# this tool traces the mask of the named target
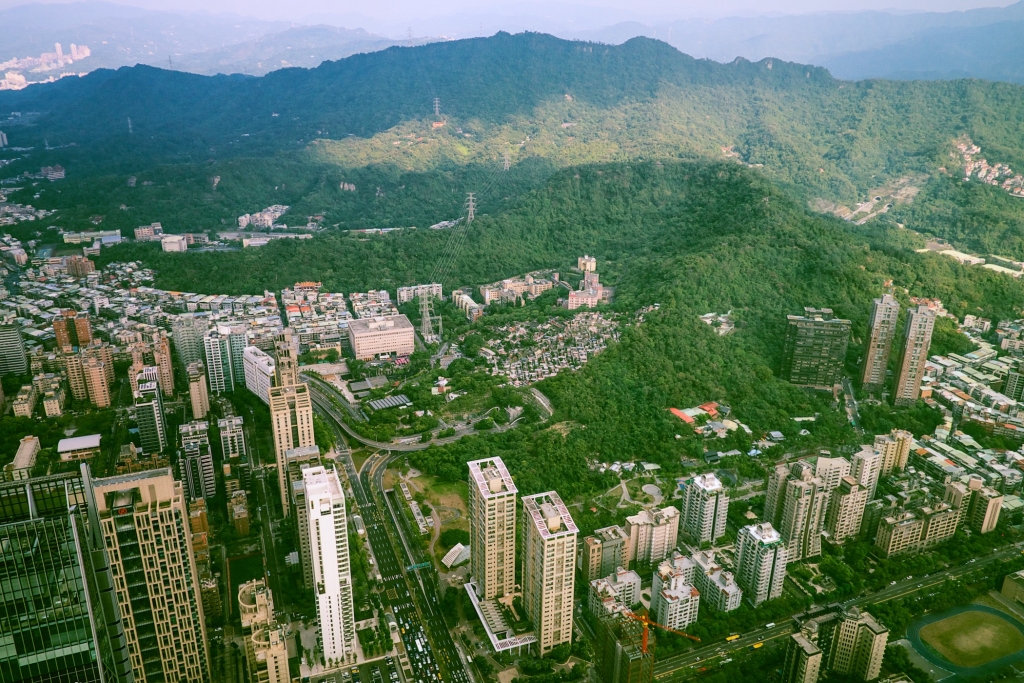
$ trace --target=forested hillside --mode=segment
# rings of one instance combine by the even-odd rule
[[[174,232],[222,229],[240,215],[277,203],[290,205],[289,225],[304,224],[307,216],[323,215],[325,224],[342,228],[426,226],[459,215],[466,192],[479,192],[482,212],[500,212],[543,183],[558,169],[585,164],[661,159],[722,160],[751,165],[801,201],[824,200],[852,205],[889,184],[912,177],[922,185],[883,220],[960,241],[966,249],[990,249],[992,225],[1010,254],[1024,258],[1024,201],[996,196],[980,183],[934,189],[939,177],[958,178],[959,162],[950,156],[957,138],[970,137],[991,161],[1024,169],[1024,87],[979,81],[929,82],[839,81],[822,69],[770,59],[723,64],[691,58],[658,41],[640,38],[615,46],[561,40],[541,34],[497,35],[493,37],[392,49],[324,64],[315,69],[288,69],[259,77],[205,77],[144,67],[100,72],[14,93],[0,93],[0,107],[41,113],[6,132],[14,145],[36,147],[14,157],[5,172],[35,171],[43,164],[61,163],[69,177],[57,185],[11,194],[11,200],[60,210],[58,226],[80,230],[98,215],[106,226],[126,229],[156,220]],[[952,222],[923,201],[956,192],[975,208]],[[484,193],[506,156],[512,167],[496,190]],[[434,97],[440,98],[440,122],[431,113]]]

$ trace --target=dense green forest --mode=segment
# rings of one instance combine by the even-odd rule
[[[829,307],[854,321],[854,340],[864,337],[871,301],[891,278],[900,295],[939,296],[958,316],[971,311],[997,318],[1015,315],[1024,304],[1024,285],[1015,280],[930,254],[918,254],[876,230],[859,234],[839,220],[812,215],[756,172],[730,164],[651,163],[591,166],[558,173],[544,190],[533,193],[512,211],[478,220],[448,284],[485,281],[542,266],[564,266],[568,256],[587,251],[598,256],[599,271],[616,287],[616,307],[629,312],[657,302],[660,306],[639,325],[626,328],[621,340],[577,372],[562,374],[539,385],[557,408],[555,421],[583,427],[483,436],[410,456],[417,466],[451,480],[462,479],[465,460],[502,454],[527,492],[556,482],[573,494],[605,486],[604,477],[582,475],[588,461],[644,458],[677,468],[680,455],[699,456],[702,444],[676,435],[686,430],[667,410],[714,400],[725,402],[758,435],[777,428],[796,440],[799,427],[790,418],[821,413],[806,444],[855,444],[857,437],[823,400],[777,379],[786,314],[808,305]],[[335,265],[326,284],[341,287],[384,286],[388,277],[417,279],[429,270],[438,235],[415,233],[361,241],[330,238],[292,247],[272,259],[327,276],[326,264]],[[935,427],[932,410],[917,409],[870,417],[880,433],[896,422]],[[723,338],[698,319],[701,313],[732,310],[740,329]],[[187,280],[169,282],[178,287],[199,277],[170,268],[164,271]],[[229,274],[260,269],[260,264],[239,262]],[[387,262],[403,264],[407,271],[384,270]],[[852,344],[848,363],[856,365],[857,344]]]
[[[929,82],[839,81],[822,69],[774,60],[723,64],[691,58],[658,41],[638,38],[619,46],[566,41],[540,34],[498,35],[494,37],[391,49],[324,64],[315,69],[286,69],[261,77],[204,77],[141,66],[0,94],[0,108],[41,112],[6,131],[17,146],[35,146],[31,153],[12,154],[11,175],[56,162],[68,168],[68,179],[11,194],[11,200],[61,210],[55,224],[72,229],[91,227],[90,219],[99,216],[103,227],[130,228],[156,220],[175,232],[217,229],[233,225],[236,217],[274,203],[291,205],[288,224],[304,224],[311,214],[342,228],[426,226],[459,216],[466,192],[477,191],[484,213],[505,210],[526,193],[544,186],[556,169],[586,164],[658,159],[723,159],[758,166],[767,177],[806,202],[821,199],[853,205],[878,188],[909,174],[929,178],[913,203],[899,203],[884,219],[982,251],[998,250],[1024,258],[1024,202],[979,182],[961,183],[950,153],[955,139],[965,135],[981,146],[988,159],[1024,168],[1024,88],[981,81]],[[443,127],[433,128],[432,98],[441,97]],[[496,182],[506,154],[513,168]]]

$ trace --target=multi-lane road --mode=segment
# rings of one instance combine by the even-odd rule
[[[745,634],[733,642],[721,641],[681,654],[655,661],[655,679],[661,683],[682,679],[699,667],[708,665],[709,659],[714,666],[732,653],[751,647],[758,642],[767,642],[789,636],[796,629],[791,619],[769,628],[761,628]],[[994,562],[1019,554],[1023,544],[1017,544],[984,557],[975,559],[928,576],[904,579],[873,593],[846,601],[843,606],[862,606],[886,601],[902,597],[937,586],[950,579],[955,579]]]
[[[414,563],[396,553],[395,546],[406,548],[396,516],[387,506],[383,486],[383,476],[389,462],[399,455],[378,456],[366,461],[361,472],[357,472],[348,450],[341,449],[338,460],[346,471],[359,512],[362,516],[368,540],[373,552],[375,566],[381,577],[386,597],[399,624],[401,636],[413,674],[412,679],[415,683],[427,683],[431,681],[450,681],[454,683],[470,683],[471,679],[440,613],[438,596],[432,576],[415,577],[406,569]],[[344,423],[336,408],[327,401],[319,400],[314,391],[314,403],[318,412],[327,419],[339,439],[343,439]]]

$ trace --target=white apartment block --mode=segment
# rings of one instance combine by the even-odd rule
[[[780,533],[768,523],[745,526],[740,532],[737,539],[736,565],[738,582],[747,594],[748,600],[756,606],[765,601],[780,597],[783,590],[788,555],[787,546]]]
[[[323,656],[329,662],[341,663],[353,661],[356,635],[347,525],[346,504],[344,493],[336,471],[319,466],[306,469],[303,474],[310,546],[313,568],[317,615]]]
[[[468,508],[470,521],[471,575],[475,582],[478,596],[485,600],[512,595],[515,585],[516,523],[517,488],[500,457],[469,462],[469,485]]]
[[[721,482],[714,473],[705,473],[687,479],[680,483],[682,495],[681,528],[695,543],[700,544],[707,542],[714,543],[725,534],[729,502],[729,496]]]
[[[652,585],[650,611],[657,622],[674,629],[682,629],[697,619],[700,593],[694,586],[696,565],[692,560],[677,551],[673,551],[671,557],[662,561],[653,576]]]
[[[629,537],[629,544],[627,548],[627,561],[651,563],[664,559],[676,547],[679,528],[680,514],[678,509],[672,506],[668,506],[660,510],[644,510],[637,514],[626,518],[624,529]]]
[[[243,417],[239,416],[231,416],[217,420],[218,427],[222,448],[222,452],[224,460],[234,457],[238,457],[246,455],[246,450],[243,427]]]
[[[853,457],[851,464],[851,474],[868,492],[868,500],[873,499],[881,473],[883,458],[873,447],[864,445]]]
[[[693,554],[692,560],[696,566],[694,577],[694,584],[701,594],[703,603],[716,611],[725,612],[739,608],[741,604],[743,593],[732,572],[726,571],[715,561],[713,551],[704,552],[699,551]]]
[[[700,592],[693,586],[685,586],[680,589],[663,589],[658,595],[657,608],[653,603],[654,599],[652,593],[652,613],[657,622],[673,629],[682,630],[697,620],[700,600]]]
[[[578,529],[557,492],[552,491],[523,498],[524,527],[523,600],[525,609],[534,624],[540,655],[546,654],[559,645],[571,642],[573,627],[575,563]]]
[[[275,362],[273,357],[253,345],[245,348],[243,355],[245,382],[247,389],[256,395],[269,405],[269,390],[274,385],[275,375]]]
[[[372,360],[381,355],[389,355],[393,354],[398,356],[411,355],[414,350],[414,329],[407,317],[403,315],[363,318],[348,321],[349,337],[354,356],[360,360]]]
[[[589,607],[592,614],[598,617],[624,608],[630,608],[640,601],[642,579],[635,571],[620,568],[605,578],[600,578],[590,582]]]

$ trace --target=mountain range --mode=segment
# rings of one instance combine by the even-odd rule
[[[1024,3],[958,12],[826,12],[798,15],[730,17],[711,20],[696,18],[662,21],[628,16],[628,12],[583,8],[561,2],[492,7],[485,11],[383,22],[361,14],[316,15],[297,23],[261,20],[242,16],[152,11],[95,0],[65,4],[29,4],[0,11],[0,25],[7,27],[1,60],[49,52],[57,42],[89,45],[93,54],[74,68],[88,70],[145,64],[202,74],[235,73],[258,75],[289,66],[314,67],[325,61],[390,47],[505,32],[538,31],[565,38],[619,44],[638,36],[660,39],[693,56],[727,63],[740,56],[753,62],[768,57],[827,67],[836,77],[857,80],[867,78],[932,79],[971,77],[1024,83]]]

